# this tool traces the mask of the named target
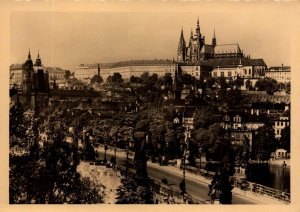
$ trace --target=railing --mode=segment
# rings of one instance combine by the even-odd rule
[[[247,191],[252,192],[255,194],[264,195],[277,199],[286,203],[290,203],[290,198],[291,198],[289,193],[283,192],[269,187],[254,183],[239,179],[240,178],[232,177],[234,186],[235,187],[244,191],[247,192]],[[200,169],[195,167],[187,166],[186,167],[186,171],[197,175],[200,175],[209,180],[210,180],[214,177],[215,172],[204,170],[206,169]],[[167,185],[163,185],[157,182],[155,182],[161,185],[165,191],[169,190],[170,193],[179,193],[181,196],[179,189],[177,191],[173,188],[168,187]],[[196,202],[204,204],[201,201],[194,196],[189,195],[189,199],[191,203],[196,203]],[[117,148],[117,152],[118,151],[126,152],[126,150]],[[134,154],[133,152],[129,151],[129,156],[133,156]],[[180,166],[180,169],[182,169],[182,166]]]
[[[253,193],[256,194],[269,196],[269,197],[277,199],[286,203],[290,203],[290,198],[291,198],[289,193],[284,192],[269,187],[239,179],[240,178],[233,177],[233,183],[234,187],[242,190],[246,192],[248,191]],[[209,171],[202,169],[201,168],[199,173],[199,168],[187,166],[186,169],[188,172],[203,176],[207,179],[212,179],[213,175],[214,177],[215,172]]]
[[[238,188],[246,192],[249,191],[255,193],[255,194],[266,195],[273,198],[280,200],[287,203],[290,203],[290,194],[285,192],[284,192],[271,188],[258,184],[235,178],[234,179],[234,187]]]
[[[173,188],[166,184],[161,183],[157,181],[153,181],[153,185],[154,191],[162,196],[168,197],[172,197],[171,198],[172,203],[180,203],[199,204],[208,204],[205,201],[200,199],[194,195],[186,193],[187,194],[182,195],[179,189]],[[166,201],[168,201],[167,198]]]

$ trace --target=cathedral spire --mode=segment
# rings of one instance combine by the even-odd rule
[[[199,17],[197,20],[196,33],[197,38],[198,37],[201,37],[200,28],[199,21]]]
[[[215,27],[214,30],[212,41],[212,45],[214,46],[218,45],[217,44],[215,33]]]
[[[98,76],[100,76],[100,66],[98,62]]]
[[[28,60],[31,60],[31,55],[30,50],[29,48]]]
[[[42,66],[42,62],[39,54],[39,50],[38,53],[35,63],[35,66]]]
[[[181,30],[181,34],[180,39],[184,39],[183,31],[183,27]]]
[[[183,33],[183,29],[182,28],[179,42],[178,47],[177,56],[177,60],[180,62],[181,62],[185,61],[186,57],[185,59],[186,53],[186,45]]]

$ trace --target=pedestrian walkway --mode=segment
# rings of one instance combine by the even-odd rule
[[[104,166],[95,165],[94,163],[87,162],[81,161],[77,168],[77,169],[79,173],[80,173],[82,177],[87,177],[91,180],[97,185],[99,186],[104,193],[104,203],[107,204],[114,204],[116,200],[116,192],[117,188],[121,185],[121,182],[120,177],[116,171],[111,168],[107,168]]]
[[[234,194],[243,198],[245,198],[255,202],[258,204],[287,204],[284,202],[266,195],[264,195],[250,191],[245,191],[235,187],[232,191],[233,193]],[[182,171],[179,167],[175,166],[161,166],[157,163],[154,163],[148,160],[147,165],[150,166],[160,169],[166,170],[180,176],[182,175]],[[186,171],[186,178],[188,178],[195,181],[200,182],[208,186],[211,182],[211,179],[205,178],[204,176],[195,174],[190,172]],[[126,157],[126,152],[121,151],[117,151],[116,155],[118,156],[116,157]],[[107,151],[108,154],[112,154],[113,150],[112,149]],[[129,158],[134,158],[131,156],[129,156]],[[101,151],[105,151],[100,149],[99,149]]]
[[[272,198],[266,195],[263,195],[249,191],[244,191],[240,189],[235,187],[232,191],[233,193],[234,194],[251,200],[257,202],[257,204],[284,204],[284,202],[274,198]],[[147,165],[150,166],[159,168],[158,167],[181,176],[182,175],[182,171],[179,167],[173,166],[160,166],[160,165],[156,163],[148,162]],[[197,175],[193,173],[185,172],[186,178],[200,182],[208,186],[211,182],[211,180],[200,175]]]

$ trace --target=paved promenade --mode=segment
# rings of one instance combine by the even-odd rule
[[[235,187],[232,191],[233,193],[234,194],[246,199],[248,199],[256,203],[257,204],[288,204],[284,202],[266,195],[255,193],[251,191],[245,191]],[[161,166],[157,163],[153,163],[149,161],[147,163],[148,166],[157,168],[162,169],[171,173],[173,173],[177,175],[182,175],[182,171],[179,167],[170,165],[168,166]],[[186,178],[199,182],[208,186],[210,184],[211,180],[203,176],[192,173],[191,173],[187,171],[186,174]],[[122,150],[116,152],[117,157],[125,158],[126,156],[126,152]],[[107,152],[108,156],[109,155],[115,154],[114,153],[113,149],[109,149]],[[104,152],[104,148],[98,148],[97,151],[102,152]],[[129,159],[133,157],[129,155]]]

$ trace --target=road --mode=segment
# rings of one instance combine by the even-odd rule
[[[161,182],[161,179],[165,178],[170,186],[179,189],[179,184],[182,180],[182,174],[179,174],[166,169],[164,166],[154,166],[150,164],[148,164],[147,168],[148,176],[153,179],[158,181]],[[208,195],[208,185],[204,183],[188,177],[187,175],[186,178],[186,189],[187,193],[195,196],[205,201],[209,199]],[[258,204],[258,202],[252,200],[244,197],[233,194],[232,197],[232,204]],[[117,165],[120,166],[124,166],[125,163],[127,158],[122,155],[117,154]],[[99,157],[99,159],[103,159],[104,155],[102,149],[98,149]],[[108,151],[107,154],[108,162],[112,154],[114,154],[113,151]]]

